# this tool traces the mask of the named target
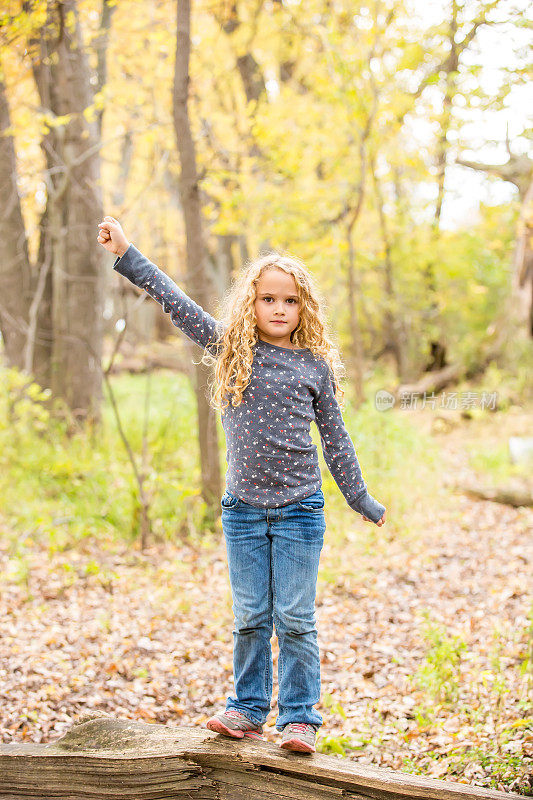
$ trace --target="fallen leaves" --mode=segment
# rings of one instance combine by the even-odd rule
[[[526,789],[533,766],[533,720],[527,708],[530,685],[520,668],[528,654],[529,566],[532,561],[531,512],[446,494],[440,504],[428,504],[427,519],[417,535],[381,537],[373,548],[361,547],[361,538],[329,521],[317,591],[317,623],[321,656],[322,700],[318,707],[325,719],[319,734],[327,751],[366,763],[473,783]],[[79,715],[94,712],[172,725],[202,725],[233,690],[231,596],[222,534],[200,548],[170,542],[152,547],[144,554],[85,541],[77,551],[48,553],[35,541],[26,540],[22,563],[0,545],[1,594],[0,599],[0,687],[2,741],[53,741],[65,733]],[[466,470],[461,445],[443,445],[442,477]],[[457,701],[431,696],[429,688],[441,679],[456,681]],[[423,632],[426,617],[444,629],[448,639],[432,643]],[[265,736],[276,743],[277,681]],[[434,671],[427,672],[428,687],[422,689],[415,678],[428,663]],[[457,648],[455,661],[445,654],[455,637],[466,646]],[[279,650],[275,636],[272,641],[275,669]]]

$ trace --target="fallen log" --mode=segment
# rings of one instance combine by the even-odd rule
[[[61,739],[49,744],[16,743],[0,745],[0,800],[18,800],[32,798],[43,800],[106,800],[110,798],[129,800],[183,800],[190,797],[199,800],[270,800],[274,797],[302,800],[331,800],[335,798],[394,800],[421,798],[444,800],[502,800],[519,795],[360,765],[356,761],[318,754],[305,755],[283,750],[276,745],[251,739],[233,740],[202,728],[173,727],[105,717],[80,719]]]
[[[180,372],[190,377],[193,373],[190,361],[183,349],[170,342],[155,341],[148,345],[142,344],[135,348],[122,344],[119,357],[115,358],[110,370],[113,375],[121,372],[144,373],[157,369],[166,369],[176,372]],[[106,364],[110,356],[109,352],[104,360]]]
[[[483,499],[517,508],[520,507],[533,507],[533,489],[527,482],[517,482],[504,485],[494,486],[488,486],[472,482],[464,484],[457,484],[456,489],[463,492],[466,495],[475,499]]]
[[[144,374],[159,369],[163,369],[183,373],[189,375],[190,371],[184,362],[178,355],[169,353],[169,354],[152,355],[148,354],[144,357],[138,356],[123,357],[118,361],[114,362],[109,371],[112,374],[119,374],[125,372],[132,374]]]
[[[434,392],[438,393],[451,384],[455,384],[463,375],[466,368],[462,365],[457,363],[449,365],[439,370],[425,373],[421,377],[416,383],[407,384],[403,384],[397,387],[393,392],[396,399],[416,397]]]

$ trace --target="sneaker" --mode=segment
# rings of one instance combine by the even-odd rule
[[[206,727],[212,731],[235,738],[242,738],[245,736],[249,738],[262,739],[262,725],[257,725],[249,720],[240,711],[231,709],[217,714],[207,721]]]
[[[293,751],[311,753],[316,752],[315,744],[316,734],[316,728],[313,724],[305,723],[295,723],[288,723],[284,728],[282,734],[281,748]]]

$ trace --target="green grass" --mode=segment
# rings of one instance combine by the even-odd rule
[[[528,463],[522,463],[514,464],[510,461],[508,441],[508,436],[501,441],[495,442],[481,442],[477,441],[475,445],[468,448],[470,465],[478,472],[497,483],[501,483],[514,478],[529,478],[533,464],[533,459]]]
[[[2,519],[18,540],[21,534],[46,542],[52,550],[66,549],[88,537],[92,539],[133,541],[139,535],[139,505],[137,485],[106,392],[100,429],[69,431],[67,421],[53,418],[38,400],[45,397],[36,383],[23,390],[24,376],[13,369],[1,371],[3,391],[0,397],[0,490],[3,496]],[[191,528],[200,533],[206,529],[206,509],[199,492],[200,470],[195,399],[187,377],[160,370],[150,376],[122,374],[110,378],[124,429],[141,470],[142,441],[146,390],[150,391],[149,416],[147,424],[146,490],[151,496],[150,516],[155,537],[175,539]],[[409,515],[412,504],[420,502],[434,484],[431,479],[437,459],[436,448],[405,420],[401,412],[380,414],[369,401],[354,413],[349,404],[344,416],[355,445],[370,492],[387,506],[392,522],[382,530],[367,523],[360,543],[368,550],[394,525],[394,519]],[[330,515],[338,520],[340,528],[354,527],[354,512],[347,506],[324,462],[317,428],[312,425],[312,435],[319,453]],[[226,468],[223,429],[218,417],[222,477]],[[19,393],[22,397],[14,406],[13,397]]]
[[[21,388],[22,376],[13,370],[2,370],[2,383],[4,391],[0,397],[0,490],[4,499],[2,513],[8,529],[47,541],[52,549],[63,549],[87,537],[131,541],[138,535],[138,492],[137,485],[108,400],[104,403],[101,428],[96,431],[81,431],[67,436],[66,424],[52,418],[38,402],[39,391],[34,384],[12,411],[12,396]],[[151,518],[155,535],[174,537],[182,524],[191,519],[200,526],[203,504],[199,497],[199,475],[194,398],[186,378],[162,371],[151,378],[145,489],[152,494]],[[141,461],[144,400],[146,377],[126,374],[111,378],[123,426],[140,470]]]
[[[427,720],[427,710],[434,708],[434,702],[449,704],[457,703],[461,679],[460,670],[462,656],[467,649],[467,644],[460,637],[449,634],[444,626],[430,620],[427,610],[423,615],[425,621],[424,625],[423,636],[428,645],[425,659],[423,663],[411,678],[415,685],[426,693],[430,699],[430,704],[421,715],[420,722],[425,724]]]
[[[470,466],[490,482],[503,483],[514,478],[529,478],[533,465],[533,459],[527,463],[513,464],[510,459],[508,439],[513,435],[530,436],[527,427],[520,431],[520,427],[512,424],[512,408],[509,415],[500,412],[510,409],[514,403],[514,410],[520,407],[525,410],[533,401],[529,365],[531,361],[532,346],[530,342],[518,342],[514,354],[508,370],[502,370],[492,363],[474,386],[464,385],[461,390],[476,392],[479,398],[484,390],[488,394],[496,392],[498,397],[499,418],[502,422],[501,426],[491,432],[491,436],[484,438],[482,429],[472,442],[465,441],[465,448],[468,454]],[[478,423],[482,423],[487,412],[476,407],[472,416],[472,429],[476,430]]]
[[[378,411],[374,408],[373,396],[370,392],[367,400],[355,413],[349,402],[343,416],[355,447],[369,492],[386,507],[386,524],[381,527],[362,521],[361,517],[350,509],[325,464],[316,430],[312,426],[313,436],[319,452],[327,510],[327,540],[331,547],[322,557],[319,582],[332,585],[341,582],[357,585],[366,582],[379,566],[383,558],[388,559],[401,547],[403,559],[419,548],[420,526],[426,521],[428,503],[434,509],[445,506],[448,501],[441,488],[439,442],[426,434],[404,410]]]

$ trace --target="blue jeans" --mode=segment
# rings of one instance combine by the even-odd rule
[[[261,508],[253,506],[226,491],[221,500],[223,533],[225,538],[233,603],[234,627],[233,667],[235,696],[228,695],[225,709],[237,709],[256,724],[264,724],[270,711],[273,673],[271,642],[274,624],[279,644],[278,675],[278,716],[275,726],[279,732],[290,722],[305,722],[320,726],[323,721],[321,714],[312,706],[320,701],[320,661],[315,616],[315,599],[319,560],[325,532],[324,497],[321,489],[304,499],[278,508]]]

